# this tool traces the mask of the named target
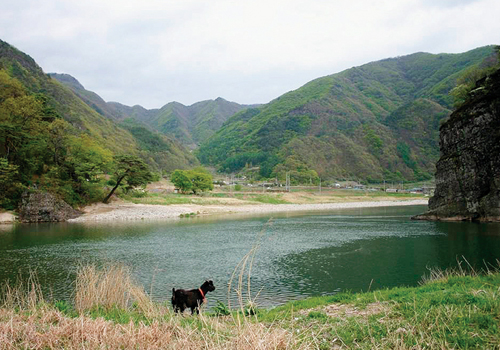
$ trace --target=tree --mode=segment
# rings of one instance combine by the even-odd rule
[[[19,181],[18,165],[9,164],[8,160],[4,158],[0,158],[0,206],[9,209],[13,209],[17,204],[15,200],[23,189],[23,185]]]
[[[67,137],[68,131],[70,127],[69,123],[62,119],[57,119],[49,124],[48,129],[49,135],[48,144],[50,151],[52,154],[53,162],[56,166],[60,165],[60,161],[66,149]]]
[[[77,137],[73,136],[68,138],[68,153],[66,162],[76,182],[88,181],[92,181],[96,180],[98,175],[101,174],[108,169],[109,164],[117,160],[112,158],[112,155],[110,151],[102,147],[93,139],[89,136],[84,134]]]
[[[192,190],[195,195],[197,191],[199,191],[213,190],[212,176],[210,174],[199,172],[191,171],[189,172],[191,181],[193,183]]]
[[[193,185],[191,181],[186,172],[186,171],[176,169],[173,173],[172,172],[171,179],[172,183],[184,193],[189,191],[192,189]]]
[[[149,184],[152,179],[152,175],[147,165],[142,160],[135,156],[129,155],[119,155],[114,157],[115,168],[114,175],[116,182],[115,186],[102,202],[107,203],[109,199],[124,180],[132,187]]]
[[[180,170],[178,169],[173,172],[171,176],[171,180],[175,186],[185,193],[191,190],[195,195],[199,191],[213,190],[212,176],[204,169],[196,168],[192,170]]]
[[[35,96],[27,95],[19,81],[8,76],[5,71],[0,70],[0,156],[6,159],[10,165],[17,166],[19,178],[23,184],[31,181],[33,175],[42,173],[45,161],[48,135],[47,128],[47,122],[44,118],[43,114],[44,110],[43,100]]]

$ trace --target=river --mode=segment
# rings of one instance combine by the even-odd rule
[[[217,299],[227,304],[227,284],[237,266],[245,255],[256,245],[250,280],[252,295],[260,306],[269,307],[288,301],[316,295],[326,295],[348,290],[356,292],[396,286],[416,286],[429,268],[457,267],[457,260],[465,260],[477,269],[496,264],[500,254],[500,223],[458,223],[411,221],[410,216],[424,211],[426,206],[411,206],[331,211],[304,215],[293,214],[240,218],[195,217],[173,222],[164,221],[117,222],[109,224],[85,224],[69,223],[20,225],[0,230],[0,282],[13,281],[20,276],[25,279],[31,270],[36,272],[46,298],[71,300],[76,269],[83,264],[94,263],[98,265],[123,264],[130,268],[134,277],[157,302],[170,299],[172,288],[198,288],[205,279],[212,279],[217,289],[207,296],[211,307]]]

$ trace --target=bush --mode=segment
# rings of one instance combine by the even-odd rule
[[[225,316],[230,315],[230,311],[228,307],[228,306],[218,300],[217,299],[216,305],[213,310],[216,316]]]

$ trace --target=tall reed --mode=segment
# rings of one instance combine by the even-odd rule
[[[43,303],[44,299],[40,284],[37,277],[36,273],[31,271],[27,281],[25,283],[20,275],[16,284],[12,285],[8,283],[3,284],[0,289],[0,307],[7,309],[30,310],[34,310]]]
[[[120,265],[112,265],[99,269],[94,265],[81,266],[78,270],[75,285],[75,294],[74,301],[75,309],[80,313],[100,307],[108,310],[114,307],[121,309],[125,309],[129,308],[132,302],[136,302],[140,309],[145,312],[151,312],[154,304],[144,291],[144,289],[133,281],[129,270],[126,266]]]

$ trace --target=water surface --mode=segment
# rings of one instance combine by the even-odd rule
[[[412,206],[347,210],[301,215],[274,215],[270,223],[270,217],[258,217],[239,219],[193,218],[172,222],[142,222],[86,225],[74,223],[19,225],[11,230],[0,231],[0,281],[15,280],[18,275],[26,276],[30,270],[36,270],[46,296],[56,299],[70,299],[76,270],[80,264],[94,263],[101,265],[120,263],[130,267],[134,277],[158,301],[169,300],[172,288],[197,288],[206,279],[213,279],[218,290],[208,296],[212,307],[216,300],[227,302],[227,284],[236,266],[255,244],[259,244],[252,267],[251,284],[253,295],[260,291],[258,302],[263,306],[277,305],[286,301],[314,295],[325,295],[344,290],[356,291],[406,285],[415,286],[430,267],[444,268],[457,266],[457,258],[465,257],[470,264],[480,268],[487,264],[495,264],[500,255],[500,224],[426,222],[409,220],[410,216],[425,211],[425,206]]]

